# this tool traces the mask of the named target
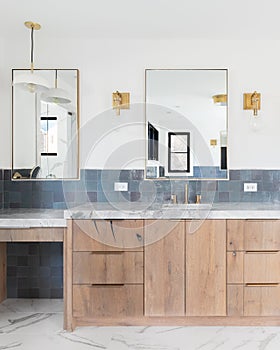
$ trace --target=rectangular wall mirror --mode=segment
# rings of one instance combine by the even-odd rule
[[[48,88],[40,92],[34,92],[33,84],[17,83],[15,82],[22,81],[22,77],[32,73],[27,69],[12,69],[12,76],[13,81],[12,94],[13,151],[12,158],[12,179],[26,180],[29,179],[79,179],[79,173],[79,71],[75,69],[36,69],[33,74],[39,76],[47,82]]]
[[[228,179],[227,155],[228,151],[227,140],[228,130],[227,126],[228,114],[227,100],[228,92],[228,69],[147,69],[145,78],[146,106],[146,178],[150,179],[154,178],[163,179],[167,178],[208,179]]]

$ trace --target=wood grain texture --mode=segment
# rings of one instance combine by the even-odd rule
[[[143,252],[135,252],[128,251],[124,252],[73,252],[73,284],[103,284],[110,283],[108,284],[135,283],[143,283],[143,272],[144,268],[143,263]]]
[[[64,228],[56,228],[50,227],[46,228],[46,227],[39,228],[35,228],[15,229],[0,229],[0,242],[57,242],[63,242]]]
[[[239,285],[235,284],[237,285],[228,285],[227,288],[227,315],[230,316],[243,316],[243,285]]]
[[[7,287],[6,283],[7,275],[7,260],[6,247],[6,243],[0,243],[0,303],[7,298]]]
[[[184,265],[185,251],[185,232],[184,221],[173,223],[171,230],[168,234],[162,235],[170,223],[165,220],[159,220],[155,222],[147,222],[145,232],[145,238],[149,242],[154,241],[155,237],[161,238],[152,244],[145,246],[145,315],[150,316],[179,316],[185,314],[185,297],[184,293],[185,285],[185,269]]]
[[[73,331],[73,311],[72,302],[73,298],[72,293],[72,277],[73,269],[72,246],[72,229],[73,229],[72,225],[73,221],[71,220],[67,220],[67,227],[64,232],[63,256],[64,258],[64,289],[63,287],[64,295],[64,328],[68,331]]]
[[[233,252],[227,252],[227,283],[230,284],[241,284],[244,282],[243,269],[244,256],[244,252],[237,252],[231,251]]]
[[[144,239],[144,224],[143,220],[74,220],[73,225],[73,246],[74,251],[109,251],[124,250],[143,251]]]
[[[245,225],[244,248],[246,250],[280,250],[280,220],[246,220]]]
[[[186,222],[186,315],[191,316],[222,316],[226,315],[226,220],[205,220],[201,226],[192,234],[188,233],[189,222]]]
[[[143,316],[143,285],[114,285],[108,286],[102,285],[98,286],[78,285],[73,285],[73,313],[74,317],[105,317],[120,318],[129,316],[132,317]]]
[[[245,220],[227,220],[227,251],[240,251],[244,250],[244,236],[245,224]]]
[[[264,286],[244,286],[244,316],[280,316],[280,286],[272,286],[266,285],[268,286],[262,285]]]
[[[280,252],[272,252],[266,251],[268,252],[246,252],[244,255],[244,283],[280,283]]]

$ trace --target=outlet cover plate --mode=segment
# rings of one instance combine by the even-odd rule
[[[257,183],[244,183],[244,192],[257,192]]]
[[[115,182],[114,185],[114,191],[128,191],[128,183],[126,182]]]

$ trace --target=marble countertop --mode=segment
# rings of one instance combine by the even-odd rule
[[[0,228],[19,228],[42,227],[66,227],[66,219],[72,218],[75,219],[280,219],[280,203],[226,203],[204,204],[199,205],[191,204],[187,205],[181,204],[157,204],[149,205],[145,203],[94,203],[81,206],[66,210],[42,209],[4,209],[0,210]]]
[[[66,227],[66,221],[64,217],[64,210],[44,209],[0,209],[0,228],[19,228],[42,227]]]
[[[82,219],[202,219],[276,219],[280,219],[280,203],[230,203],[198,204],[156,204],[150,205],[143,203],[92,203],[65,211],[65,218]]]

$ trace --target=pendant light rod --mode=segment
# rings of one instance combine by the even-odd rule
[[[39,30],[41,29],[41,25],[39,23],[35,23],[30,21],[27,21],[23,24],[29,29],[31,29],[31,71],[33,74],[34,68],[34,30]]]

